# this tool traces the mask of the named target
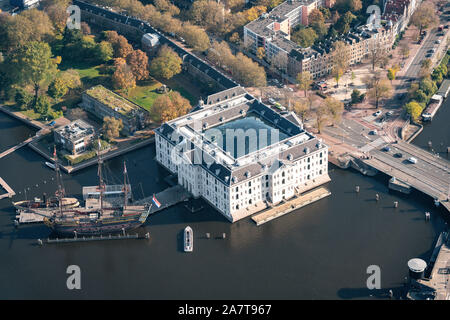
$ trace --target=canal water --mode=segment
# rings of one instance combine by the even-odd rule
[[[450,115],[450,96],[443,103],[431,122],[424,123],[424,129],[413,141],[414,144],[434,153],[438,153],[442,157],[450,159],[447,149],[450,145],[450,127],[449,123]],[[431,141],[431,147],[427,144]]]
[[[150,239],[66,244],[37,245],[37,238],[46,239],[51,233],[44,225],[25,225],[15,229],[13,223],[15,214],[9,199],[0,200],[0,299],[98,299],[363,299],[379,297],[389,289],[400,292],[407,274],[407,261],[413,257],[429,258],[436,238],[444,226],[442,209],[433,207],[432,199],[414,192],[408,196],[390,192],[387,187],[388,176],[365,177],[358,173],[330,167],[330,197],[258,227],[248,218],[233,224],[205,204],[202,211],[191,213],[181,204],[150,217],[147,224],[139,233],[150,232]],[[44,158],[25,147],[0,160],[0,175],[17,193],[16,200],[38,196],[45,192],[49,195],[55,188],[52,171],[44,165]],[[167,187],[163,179],[168,174],[156,164],[154,146],[149,146],[106,162],[106,172],[112,182],[121,180],[122,162],[126,161],[135,199],[150,195]],[[35,131],[0,113],[0,151],[21,141]],[[72,175],[63,176],[66,192],[80,197],[82,185],[95,185],[97,168],[91,167]],[[78,265],[81,269],[81,290],[68,290],[66,269],[70,265]],[[377,265],[381,270],[381,291],[367,290],[367,267]],[[182,231],[188,224],[194,229],[194,253],[183,253]],[[432,212],[431,221],[425,222],[424,211]],[[399,201],[399,208],[393,208],[394,201]],[[375,193],[380,194],[380,201],[375,201]],[[354,191],[357,184],[360,188],[359,194]],[[205,237],[206,233],[212,234],[210,240]],[[222,233],[226,233],[226,239],[221,238]]]

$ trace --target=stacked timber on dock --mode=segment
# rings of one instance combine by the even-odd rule
[[[279,217],[291,212],[302,207],[315,202],[332,194],[330,191],[324,187],[320,187],[303,195],[298,196],[293,199],[262,212],[251,217],[256,224],[258,226]]]

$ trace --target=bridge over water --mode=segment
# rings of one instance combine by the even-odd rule
[[[450,194],[450,161],[430,153],[423,149],[402,141],[395,143],[383,143],[365,152],[370,157],[367,159],[361,159],[364,163],[390,176],[400,180],[406,184],[432,197],[440,203],[450,211],[449,192]],[[417,159],[417,163],[412,163],[407,160],[410,156]],[[389,151],[382,150],[387,146],[391,147]],[[400,157],[395,157],[399,153],[403,155]]]

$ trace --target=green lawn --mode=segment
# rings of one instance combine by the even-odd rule
[[[127,95],[122,93],[123,96],[144,108],[150,112],[151,107],[156,99],[161,94],[156,92],[156,89],[163,85],[154,79],[150,79],[137,85],[135,88],[130,90]]]
[[[64,71],[70,69],[76,70],[79,74],[82,82],[85,89],[98,84],[109,84],[110,80],[110,75],[108,71],[108,66],[104,65],[98,65],[86,62],[66,62],[62,61],[64,62],[60,66],[60,70]]]

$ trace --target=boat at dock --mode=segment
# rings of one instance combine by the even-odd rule
[[[187,226],[184,230],[184,252],[192,252],[193,250],[193,231],[191,227],[189,226]]]
[[[431,121],[443,102],[443,97],[439,95],[435,94],[431,98],[430,102],[426,109],[423,111],[422,116],[423,121]]]
[[[24,200],[16,202],[13,202],[13,205],[18,212],[23,211],[28,211],[30,208],[35,209],[42,209],[55,210],[59,205],[59,200],[54,197],[47,199],[44,194],[43,199],[39,198],[35,198],[32,200]],[[80,205],[78,199],[69,197],[62,197],[61,200],[61,205],[65,208],[74,208]]]
[[[56,167],[53,163],[49,162],[48,163],[46,160],[45,165],[54,170],[55,170]]]
[[[64,208],[62,205],[62,197],[58,197],[58,207],[53,210],[51,215],[41,209],[29,209],[33,213],[44,216],[43,220],[46,226],[52,229],[57,235],[64,236],[97,236],[122,232],[135,229],[144,224],[150,212],[152,205],[145,204],[141,205],[128,205],[128,199],[129,185],[127,172],[125,162],[124,165],[124,174],[123,191],[125,195],[121,204],[117,203],[109,207],[105,207],[105,199],[106,185],[104,182],[102,172],[102,161],[99,150],[97,153],[98,161],[98,170],[99,184],[97,187],[98,197],[98,205],[75,208]],[[59,166],[56,160],[55,161],[57,174],[59,174]],[[63,194],[60,186],[57,195]]]

